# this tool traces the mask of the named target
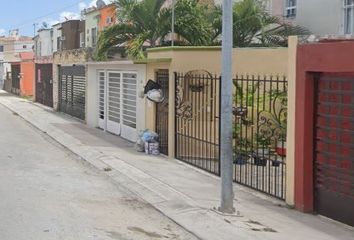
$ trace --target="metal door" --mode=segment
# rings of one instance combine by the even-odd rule
[[[176,103],[175,108],[175,122],[176,126],[175,141],[175,154],[176,158],[197,167],[212,173],[219,175],[219,138],[220,94],[220,78],[212,75],[206,72],[199,72],[183,74],[175,74],[176,88],[175,98]]]
[[[44,105],[51,107],[53,107],[53,91],[52,70],[52,64],[36,64],[36,94],[35,98],[36,102],[38,102]]]
[[[169,124],[168,120],[169,106],[169,74],[168,70],[160,70],[156,72],[156,82],[160,84],[161,85],[164,96],[164,101],[161,103],[156,104],[156,131],[159,136],[160,152],[163,154],[168,155],[168,130]]]
[[[122,83],[121,87],[122,91],[121,113],[122,119],[122,123],[121,136],[126,139],[133,141],[136,141],[137,136],[136,131],[136,123],[137,93],[137,74],[133,72],[122,72]]]
[[[12,65],[11,68],[12,86],[11,91],[15,94],[19,94],[20,92],[20,76],[21,68],[19,64],[17,65]]]
[[[99,101],[99,118],[98,122],[99,128],[104,129],[105,129],[106,111],[106,102],[105,98],[106,86],[105,84],[106,74],[104,71],[99,71],[98,73],[98,77]]]
[[[350,75],[347,74],[335,75],[326,74],[318,77],[316,90],[317,96],[315,110],[315,150],[314,154],[315,158],[314,174],[315,200],[314,205],[316,211],[320,214],[348,224],[354,226],[354,209],[353,205],[354,201],[354,74]]]
[[[107,131],[108,131],[114,134],[120,135],[121,131],[121,78],[122,74],[119,72],[108,72],[108,78],[107,99]]]
[[[70,115],[80,119],[85,120],[86,88],[85,67],[83,66],[66,66],[64,67],[60,67],[59,76],[59,110]]]
[[[99,127],[107,130],[107,131],[120,136],[131,141],[135,141],[137,136],[136,129],[137,89],[137,73],[133,72],[119,71],[99,71],[98,75],[99,79]]]

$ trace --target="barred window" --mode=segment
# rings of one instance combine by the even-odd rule
[[[286,0],[285,10],[285,14],[287,18],[292,18],[296,17],[297,5],[297,1],[295,0]]]
[[[344,0],[344,33],[347,34],[354,34],[354,0]]]

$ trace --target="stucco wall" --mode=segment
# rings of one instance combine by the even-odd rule
[[[287,68],[288,48],[237,48],[233,50],[233,74],[276,74],[287,75]],[[181,72],[185,72],[197,69],[203,69],[214,74],[221,74],[221,49],[216,47],[206,48],[178,48],[177,46],[176,50],[170,50],[167,48],[163,51],[153,51],[149,52],[148,57],[150,59],[172,59],[170,68],[174,71]]]
[[[344,21],[343,10],[343,0],[297,0],[297,9],[296,24],[303,26],[307,28],[314,34],[343,34],[343,25]]]
[[[221,71],[221,49],[218,47],[195,47],[191,48],[185,47],[175,47],[169,48],[153,49],[148,52],[148,61],[160,59],[167,61],[164,63],[148,63],[147,72],[147,79],[155,79],[154,73],[159,69],[168,69],[170,78],[169,81],[169,99],[175,99],[175,91],[174,72],[185,73],[194,70],[205,70],[213,74],[220,75]],[[282,75],[286,76],[288,71],[288,48],[246,48],[244,49],[233,49],[233,75],[239,74]],[[151,129],[155,129],[155,105],[146,100],[146,126]],[[169,133],[174,133],[175,121],[175,110],[174,101],[169,101]],[[174,150],[175,142],[174,134],[169,134],[169,156],[174,158],[175,148]]]
[[[87,74],[86,83],[87,81],[86,90],[86,121],[89,126],[94,127],[98,127],[99,108],[98,110],[99,103],[98,90],[99,92],[98,71],[132,71],[137,72],[137,78],[138,84],[137,89],[138,93],[143,90],[145,84],[146,76],[146,64],[135,64],[130,61],[122,61],[120,62],[109,62],[103,63],[91,62],[87,63]],[[136,126],[137,130],[145,130],[145,99],[137,97],[137,113]]]
[[[89,56],[88,52],[84,49],[78,49],[74,50],[71,50],[58,52],[54,53],[53,58],[53,106],[54,110],[58,111],[59,109],[59,67],[62,66],[71,66],[75,64],[78,65],[85,65],[87,60],[88,60]]]
[[[97,10],[94,11],[89,13],[85,15],[85,46],[88,47],[93,47],[92,42],[91,28],[97,28],[97,32],[98,30],[98,23],[99,11]]]
[[[286,200],[287,204],[293,206],[295,202],[294,201],[294,194],[295,188],[294,184],[295,180],[295,124],[296,90],[296,62],[298,42],[298,37],[291,37],[289,40],[289,47],[288,52],[289,56],[288,61],[288,75],[287,73],[288,81],[288,95],[287,128],[287,145],[286,168]]]
[[[36,39],[37,46],[36,51],[40,50],[39,54],[38,52],[36,52],[36,56],[40,57],[41,56],[51,56],[53,53],[53,46],[52,29],[45,29],[47,30],[42,30],[38,32],[39,38]],[[40,46],[39,48],[39,44],[40,42]]]
[[[53,26],[53,52],[57,52],[59,50],[61,49],[58,49],[58,37],[61,37],[62,36],[61,25],[62,24],[58,24]]]

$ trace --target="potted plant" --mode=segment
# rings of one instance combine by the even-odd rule
[[[251,144],[249,140],[245,138],[242,137],[242,130],[240,126],[241,125],[236,125],[233,130],[233,135],[235,146],[233,153],[233,156],[234,164],[243,165],[247,163],[250,157],[250,156],[249,152],[251,148]]]
[[[277,154],[282,157],[286,157],[286,140],[285,142],[284,138],[279,138],[277,142],[276,148],[275,149]]]
[[[234,164],[243,165],[247,163],[250,158],[250,152],[251,146],[250,142],[246,139],[240,139],[236,142],[236,146],[234,150],[233,161],[234,159]]]
[[[271,144],[271,140],[270,138],[259,133],[257,133],[255,137],[255,144],[254,144],[256,148],[253,153],[254,164],[258,166],[266,166],[268,161],[268,157],[270,152],[269,145]]]
[[[286,145],[287,123],[287,91],[273,90],[270,94],[270,95],[274,102],[272,117],[275,126],[273,130],[277,137],[275,144],[275,151],[279,156],[284,157],[286,156]]]

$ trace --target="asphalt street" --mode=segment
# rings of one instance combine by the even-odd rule
[[[114,239],[125,240],[164,239],[197,239],[193,236],[126,189],[110,180],[105,174],[89,166],[67,150],[56,143],[45,134],[34,128],[17,115],[0,105],[0,240],[50,240],[54,239],[77,240],[93,239],[106,240]]]

